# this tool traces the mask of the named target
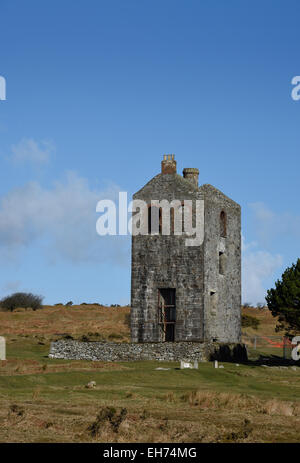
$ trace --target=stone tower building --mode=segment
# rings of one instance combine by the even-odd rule
[[[171,235],[162,235],[162,217],[159,211],[159,227],[153,231],[149,222],[148,234],[132,236],[131,317],[131,337],[133,342],[194,341],[202,342],[209,341],[232,343],[240,343],[241,329],[241,210],[239,205],[209,184],[198,186],[199,169],[189,168],[183,169],[183,176],[177,174],[174,155],[165,155],[162,164],[161,173],[157,175],[132,197],[147,203],[150,218],[155,208],[151,207],[151,200],[180,200],[182,204],[185,199],[193,202],[193,219],[195,224],[196,199],[204,205],[204,211],[198,226],[204,229],[204,239],[200,245],[186,246],[186,234],[179,235],[172,233],[172,220],[174,213],[171,208]]]

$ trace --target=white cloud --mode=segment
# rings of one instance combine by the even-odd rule
[[[241,239],[242,249],[242,253],[245,253],[251,249],[255,248],[257,246],[257,242],[255,241],[249,242],[251,243],[246,243],[246,241],[244,235],[242,235],[242,241]]]
[[[263,302],[266,294],[266,285],[268,288],[271,280],[283,264],[283,257],[281,253],[275,253],[271,251],[274,245],[283,252],[286,247],[286,243],[291,243],[295,242],[295,250],[297,247],[297,243],[300,237],[300,216],[294,215],[288,212],[275,213],[267,205],[262,202],[250,203],[249,206],[253,213],[256,237],[256,241],[246,244],[244,239],[242,240],[243,266],[243,301],[255,303],[260,301]]]
[[[11,154],[10,158],[14,163],[19,164],[29,162],[35,164],[44,164],[48,162],[50,158],[51,153],[54,151],[54,147],[52,143],[48,141],[44,141],[38,142],[31,138],[23,138],[18,144],[12,145],[11,150]]]
[[[283,260],[282,256],[279,254],[274,255],[264,250],[258,249],[258,245],[256,242],[246,243],[244,237],[242,237],[242,276],[243,302],[249,302],[254,304],[265,301],[266,289],[264,284],[266,280],[274,275],[275,271],[282,266]]]
[[[2,290],[5,292],[7,292],[11,293],[15,292],[19,289],[21,285],[21,281],[19,280],[15,280],[17,281],[8,281],[2,286]]]
[[[22,187],[11,191],[0,199],[0,250],[3,255],[15,255],[23,248],[35,243],[46,243],[47,255],[54,261],[60,257],[73,262],[93,261],[102,262],[110,258],[119,263],[128,262],[129,250],[127,237],[112,236],[100,237],[96,232],[96,221],[98,217],[96,213],[96,204],[101,199],[118,199],[119,186],[112,185],[101,191],[92,190],[89,186],[87,180],[70,171],[63,180],[54,184],[52,188],[46,189],[36,182],[31,182]]]
[[[249,203],[249,205],[254,214],[254,218],[256,226],[257,235],[258,237],[264,245],[268,245],[273,239],[283,236],[287,239],[289,237],[293,239],[300,237],[300,216],[294,215],[288,212],[280,213],[275,213],[268,208],[263,202]]]

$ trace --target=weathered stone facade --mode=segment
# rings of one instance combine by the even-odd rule
[[[181,200],[193,200],[193,215],[195,215],[195,200],[204,200],[204,216],[201,224],[204,228],[204,242],[198,246],[186,246],[186,234],[179,236],[172,233],[168,236],[150,231],[149,235],[137,235],[132,237],[131,319],[131,334],[132,342],[147,343],[170,341],[179,341],[239,343],[241,334],[241,213],[240,206],[211,185],[198,186],[198,169],[184,169],[182,177],[176,173],[176,163],[174,156],[168,155],[162,162],[162,172],[149,181],[133,198],[143,200],[150,206],[152,200]]]

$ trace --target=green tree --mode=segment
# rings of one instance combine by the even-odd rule
[[[287,335],[294,335],[300,332],[300,259],[298,259],[297,263],[286,269],[282,276],[281,280],[277,280],[275,287],[267,291],[266,301],[269,309],[274,317],[278,317],[278,322],[276,327],[276,331],[283,329],[285,329]]]

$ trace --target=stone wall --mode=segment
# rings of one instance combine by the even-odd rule
[[[93,342],[85,342],[60,340],[51,343],[49,358],[55,358],[77,360],[107,361],[111,362],[116,361],[131,361],[148,360],[171,361],[190,360],[207,361],[216,359],[224,361],[233,361],[240,362],[247,361],[247,354],[246,347],[241,344],[231,344],[203,343],[196,342],[134,343]]]
[[[239,343],[241,338],[241,211],[240,206],[211,185],[204,185],[199,188],[205,199],[205,232],[204,255],[204,340],[214,340],[225,343]],[[226,232],[224,237],[220,233],[220,219],[221,211],[225,213]],[[221,259],[223,259],[221,270]]]

